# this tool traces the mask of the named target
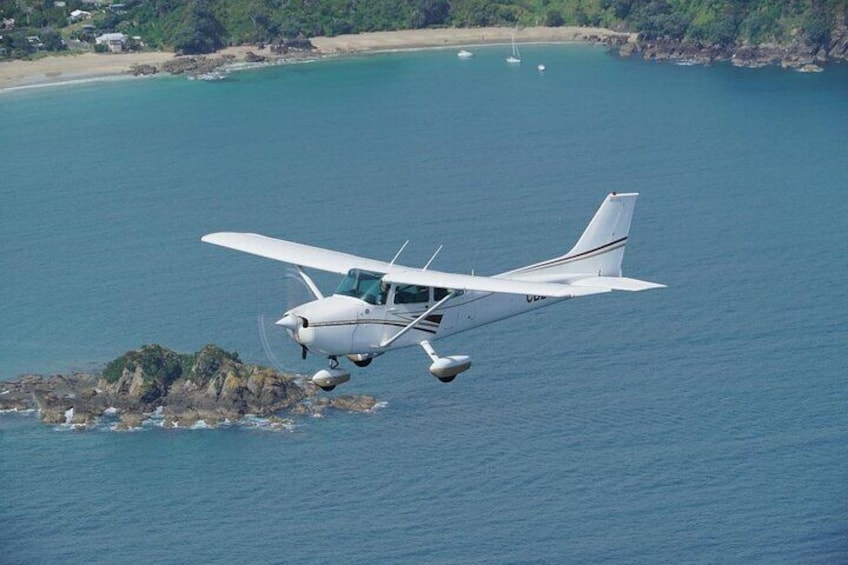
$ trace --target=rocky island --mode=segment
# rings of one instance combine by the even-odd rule
[[[116,429],[127,430],[140,427],[147,419],[160,418],[163,427],[213,427],[226,423],[240,422],[250,415],[266,418],[274,425],[292,424],[291,415],[320,415],[328,409],[362,412],[372,411],[378,403],[374,397],[349,395],[330,397],[319,395],[316,387],[309,381],[265,367],[243,363],[236,354],[209,344],[194,354],[180,354],[158,345],[147,345],[139,349],[128,352],[107,364],[100,374],[78,373],[51,376],[25,375],[17,380],[0,382],[0,411],[38,410],[42,422],[50,424],[68,424],[78,428],[91,428],[105,415],[115,415],[118,420]]]

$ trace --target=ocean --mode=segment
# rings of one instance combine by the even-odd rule
[[[503,62],[509,47],[482,47],[467,61],[450,49],[379,54],[240,72],[216,83],[171,77],[82,84],[0,94],[0,378],[95,369],[126,351],[153,342],[187,353],[213,342],[249,360],[307,374],[325,366],[317,357],[306,359],[272,324],[294,298],[284,265],[200,243],[201,235],[219,230],[250,231],[386,260],[409,238],[401,263],[422,266],[440,244],[445,246],[431,268],[490,275],[559,255],[569,250],[608,191],[640,192],[624,264],[624,275],[665,283],[668,289],[582,298],[437,342],[440,354],[469,354],[475,364],[449,385],[430,377],[425,353],[412,348],[381,357],[331,394],[373,394],[384,406],[371,414],[328,413],[281,432],[235,427],[213,430],[73,431],[41,424],[35,414],[0,414],[0,563],[593,563],[847,563],[848,559],[848,247],[847,66],[809,75],[775,68],[689,67],[619,59],[594,46],[527,46],[518,69]],[[332,291],[337,277],[316,275],[319,286]],[[259,337],[265,330],[273,349],[269,358]]]

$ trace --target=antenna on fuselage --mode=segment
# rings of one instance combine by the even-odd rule
[[[393,258],[390,262],[390,266],[391,264],[392,266],[399,257],[409,242],[407,239],[397,252]]]
[[[427,269],[442,249],[444,245],[440,245],[438,248],[431,257],[430,259],[425,265],[422,269],[423,270],[427,270]]]

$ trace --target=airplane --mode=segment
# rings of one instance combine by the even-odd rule
[[[489,277],[436,271],[428,269],[441,247],[422,268],[402,266],[396,263],[406,244],[387,262],[250,233],[220,232],[202,236],[204,242],[291,264],[315,299],[288,310],[277,322],[300,347],[304,360],[309,352],[328,357],[330,368],[319,370],[310,380],[320,388],[329,391],[350,379],[350,372],[339,368],[339,357],[345,357],[359,367],[366,367],[376,358],[392,350],[419,345],[431,360],[429,372],[442,382],[450,382],[472,365],[469,355],[440,356],[431,345],[432,341],[472,329],[565,300],[614,291],[638,291],[666,287],[661,284],[623,277],[621,266],[638,193],[613,193],[607,196],[575,245],[564,255]],[[303,268],[314,269],[344,275],[333,295],[325,296]]]

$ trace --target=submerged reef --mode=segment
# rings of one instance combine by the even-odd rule
[[[16,380],[0,382],[0,411],[20,411],[37,410],[43,423],[66,424],[81,428],[93,427],[104,414],[117,417],[117,429],[133,429],[152,418],[161,419],[162,427],[213,427],[254,417],[269,418],[278,423],[286,423],[282,415],[320,415],[327,409],[367,412],[375,408],[377,402],[372,396],[350,395],[331,397],[319,396],[319,390],[309,380],[261,366],[243,363],[236,353],[230,353],[215,345],[208,345],[194,354],[180,354],[156,344],[130,351],[108,363],[101,373],[73,373],[69,375],[25,375]]]

